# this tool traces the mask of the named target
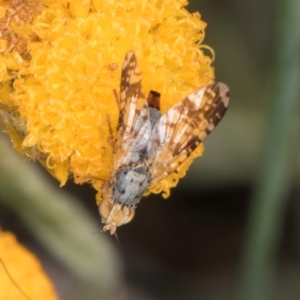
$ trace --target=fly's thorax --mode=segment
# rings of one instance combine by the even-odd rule
[[[138,166],[134,166],[130,167],[126,166],[122,166],[115,175],[112,179],[111,183],[112,187],[112,194],[115,202],[131,207],[134,207],[140,200],[145,191],[148,189],[150,181],[150,177],[149,173],[148,168],[145,164],[139,164]]]
[[[131,221],[135,213],[135,207],[142,197],[143,193],[149,188],[150,177],[147,164],[141,162],[137,165],[127,166],[120,167],[116,173],[112,176],[111,180],[107,181],[103,186],[102,192],[104,196],[103,200],[99,203],[99,212],[102,219],[102,223],[104,224],[103,231],[108,231],[112,234],[114,234],[119,226],[123,225]]]

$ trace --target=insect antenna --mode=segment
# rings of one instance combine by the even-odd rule
[[[117,241],[120,247],[122,247],[121,243],[120,242],[116,232],[114,234]]]
[[[6,267],[5,263],[3,262],[2,258],[0,258],[0,262],[3,267],[4,270],[7,275],[11,281],[20,292],[27,300],[31,300],[32,299],[28,296],[27,295],[17,283],[13,278]]]

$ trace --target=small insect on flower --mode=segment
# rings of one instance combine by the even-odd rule
[[[99,212],[105,225],[103,231],[109,230],[111,234],[115,234],[116,228],[131,221],[134,215],[136,206],[148,188],[164,179],[176,170],[191,154],[217,125],[224,115],[229,104],[229,87],[222,83],[212,83],[197,90],[176,104],[163,115],[159,112],[160,100],[160,94],[151,90],[146,100],[141,83],[142,79],[140,70],[138,66],[135,54],[131,51],[126,54],[122,70],[119,107],[120,111],[116,139],[113,146],[113,165],[111,178],[104,183],[102,190],[103,199],[99,205]]]

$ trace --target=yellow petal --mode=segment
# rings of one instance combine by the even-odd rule
[[[97,191],[100,185],[96,181],[108,179],[111,173],[112,147],[108,141],[111,137],[107,117],[115,134],[118,121],[118,107],[113,94],[114,89],[119,89],[121,69],[126,52],[135,50],[142,73],[143,85],[146,95],[151,89],[162,93],[161,108],[162,114],[194,90],[200,88],[214,80],[214,70],[211,65],[214,55],[213,50],[202,43],[204,38],[206,23],[202,21],[199,13],[190,14],[184,7],[188,2],[184,0],[139,0],[135,1],[123,0],[62,1],[44,0],[42,6],[40,0],[30,0],[20,7],[13,1],[7,2],[5,8],[1,10],[0,28],[5,34],[0,41],[0,78],[4,79],[3,84],[12,88],[0,101],[17,111],[19,117],[26,125],[26,130],[18,131],[12,123],[13,130],[4,128],[16,142],[16,137],[22,137],[21,143],[15,143],[17,150],[42,162],[49,172],[59,180],[61,185],[65,184],[70,173],[77,183],[92,182]],[[149,188],[151,192],[165,191],[164,197],[169,194],[169,189],[177,184],[178,180],[183,177],[194,158],[202,154],[203,145],[180,168],[157,186]],[[14,11],[13,17],[6,12]]]
[[[30,299],[41,299],[41,294],[43,299],[44,300],[54,300],[58,298],[51,282],[45,273],[40,263],[35,256],[26,249],[20,244],[17,241],[15,237],[12,233],[0,231],[0,257],[5,266],[0,265],[0,299],[11,300],[22,300],[26,299],[19,289],[20,288]],[[18,288],[14,283],[15,282],[20,287]],[[5,268],[9,274],[6,273]]]

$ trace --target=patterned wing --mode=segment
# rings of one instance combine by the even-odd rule
[[[212,83],[203,88],[198,90],[191,94],[180,102],[176,104],[163,115],[154,129],[151,137],[150,144],[153,149],[148,150],[151,152],[156,152],[155,158],[151,164],[151,185],[161,181],[174,171],[190,156],[193,151],[217,125],[224,115],[229,104],[229,88],[224,83]]]
[[[142,79],[140,70],[138,66],[136,57],[133,51],[131,51],[126,54],[122,68],[120,92],[120,99],[119,108],[120,108],[116,140],[114,146],[113,167],[115,171],[123,162],[125,157],[132,151],[143,147],[147,133],[149,130],[148,125],[149,115],[147,103],[141,84]],[[149,133],[148,138],[149,140]]]

